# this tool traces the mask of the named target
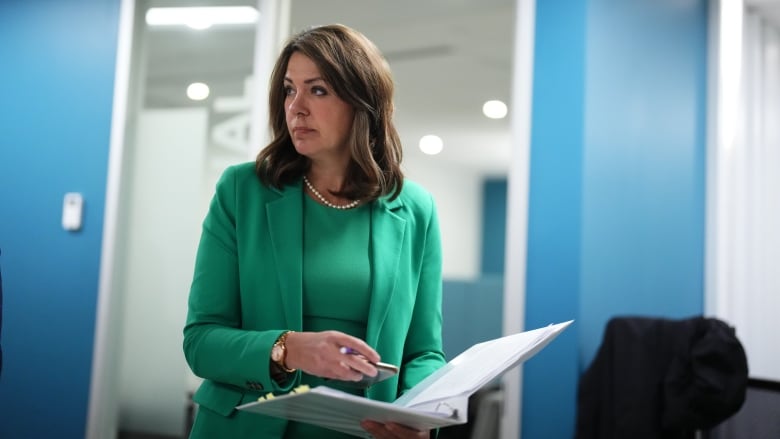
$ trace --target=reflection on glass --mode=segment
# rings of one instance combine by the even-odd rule
[[[182,437],[187,427],[188,393],[197,387],[198,381],[186,366],[182,352],[182,336],[195,251],[200,235],[200,227],[217,178],[226,166],[246,160],[249,147],[249,116],[253,99],[250,87],[255,43],[256,1],[232,2],[244,9],[216,10],[192,9],[182,7],[187,5],[176,1],[177,10],[162,10],[146,15],[150,8],[170,6],[170,1],[138,1],[131,83],[129,116],[120,210],[124,219],[119,223],[117,293],[122,302],[121,341],[119,368],[119,428],[121,433],[141,433]],[[146,19],[156,20],[168,19],[168,25],[147,25]],[[229,16],[238,10],[239,16]]]

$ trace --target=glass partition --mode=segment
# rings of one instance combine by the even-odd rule
[[[118,426],[121,435],[139,433],[182,437],[188,422],[188,395],[200,383],[189,371],[182,354],[182,331],[186,317],[187,299],[201,226],[217,177],[227,165],[248,160],[250,115],[253,99],[251,87],[258,6],[254,1],[212,2],[137,1],[131,68],[131,82],[120,205],[115,292],[122,302],[119,357]],[[205,9],[229,6],[233,9]]]

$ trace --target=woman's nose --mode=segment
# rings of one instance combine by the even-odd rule
[[[302,115],[304,116],[308,114],[308,111],[305,99],[300,96],[302,95],[296,95],[289,101],[289,112],[294,115]]]

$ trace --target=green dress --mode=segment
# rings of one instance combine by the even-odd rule
[[[284,419],[237,410],[236,406],[253,402],[269,392],[285,393],[300,383],[301,373],[281,385],[272,379],[271,347],[284,329],[303,330],[304,205],[310,213],[321,207],[307,200],[301,180],[279,188],[264,185],[258,180],[254,161],[227,168],[220,179],[203,225],[190,291],[183,343],[185,358],[193,373],[205,379],[193,396],[198,412],[190,436],[197,439],[284,438],[289,422]],[[360,307],[358,300],[370,303],[364,337],[387,362],[401,367],[404,373],[364,390],[367,396],[376,401],[394,401],[399,393],[412,387],[445,363],[441,343],[441,243],[435,203],[431,195],[413,181],[405,181],[398,197],[383,196],[362,207],[345,212],[324,210],[336,218],[365,215],[362,234],[343,230],[353,226],[308,218],[308,240],[322,243],[323,233],[331,234],[326,255],[320,261],[325,273],[337,273],[344,282],[346,272],[358,273],[355,263],[370,264],[362,272],[370,274],[346,299],[351,307]],[[312,289],[311,278],[307,282],[307,296],[335,288],[331,284]],[[351,246],[337,243],[345,236],[360,240]],[[318,318],[325,317],[317,306],[307,305],[307,309],[316,309]],[[313,259],[307,262],[307,278],[311,276]],[[337,316],[335,320],[354,320]]]
[[[363,205],[353,209],[341,210],[321,205],[304,195],[303,272],[303,331],[337,330],[365,340],[371,288],[370,281],[370,205]],[[289,422],[284,439],[312,438],[337,439],[354,437],[331,430],[324,429],[305,423]],[[301,382],[312,387],[324,385],[355,394],[364,395],[363,391],[336,381],[327,380],[303,373]]]

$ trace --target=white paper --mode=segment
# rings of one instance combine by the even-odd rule
[[[238,406],[237,409],[309,423],[361,437],[371,437],[360,425],[361,420],[369,419],[381,422],[395,422],[421,430],[428,430],[445,426],[466,423],[467,413],[465,409],[456,413],[443,405],[438,413],[412,409],[386,402],[372,400],[323,386],[319,386],[305,392],[285,395],[268,400]]]
[[[476,344],[459,355],[404,394],[394,403],[407,407],[420,406],[458,396],[469,396],[498,376],[531,357],[545,346],[573,321],[561,323]]]
[[[515,366],[529,359],[548,344],[573,322],[570,321],[477,344],[466,350],[392,403],[376,401],[323,386],[258,401],[238,406],[237,409],[308,423],[365,438],[371,437],[359,425],[362,420],[369,419],[381,422],[396,422],[422,431],[467,422],[468,397],[486,384]]]

